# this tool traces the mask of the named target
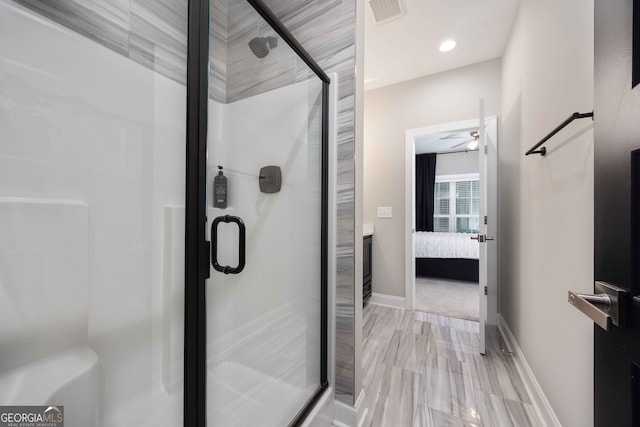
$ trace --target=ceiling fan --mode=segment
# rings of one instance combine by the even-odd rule
[[[463,141],[451,147],[456,148],[466,144],[469,150],[473,150],[477,149],[478,142],[479,138],[479,131],[473,131],[469,133],[470,138],[466,136],[462,136],[463,134],[451,135],[445,136],[440,140],[465,138],[466,139]]]

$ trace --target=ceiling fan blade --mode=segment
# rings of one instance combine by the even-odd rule
[[[457,139],[464,138],[468,138],[468,136],[467,135],[455,134],[450,134],[452,135],[447,135],[438,139],[442,140]]]
[[[469,143],[470,142],[474,140],[475,139],[467,139],[466,141],[462,142],[451,147],[452,148],[456,148]]]

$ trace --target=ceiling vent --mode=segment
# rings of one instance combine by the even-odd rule
[[[369,5],[373,14],[374,18],[376,24],[384,23],[402,16],[406,13],[406,5],[405,0],[369,0]]]

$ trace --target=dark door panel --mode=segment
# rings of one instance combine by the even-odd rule
[[[594,151],[595,177],[594,189],[595,193],[594,220],[595,280],[607,282],[628,290],[630,297],[639,294],[640,272],[640,153],[640,105],[640,87],[633,88],[633,62],[640,59],[633,57],[634,2],[637,11],[639,0],[595,0],[595,147]],[[640,425],[638,417],[640,383],[638,377],[640,370],[640,304],[629,297],[623,307],[626,311],[626,322],[607,331],[594,324],[594,393],[595,425],[599,427]]]

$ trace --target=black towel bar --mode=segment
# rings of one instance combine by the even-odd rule
[[[546,153],[546,147],[543,147],[538,150],[538,146],[539,147],[546,142],[565,127],[572,122],[577,119],[587,118],[591,117],[593,120],[594,114],[593,112],[585,113],[581,113],[575,112],[568,118],[553,130],[535,145],[525,153],[526,156],[533,154],[539,154],[543,157]]]

